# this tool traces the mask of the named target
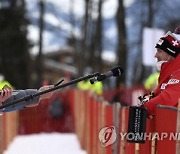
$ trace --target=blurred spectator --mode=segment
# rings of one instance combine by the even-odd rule
[[[13,86],[6,80],[5,79],[5,78],[3,74],[0,74],[0,90],[3,89],[4,86],[9,86],[7,87],[13,88]]]
[[[157,72],[150,74],[150,76],[145,80],[144,85],[145,89],[148,91],[150,91],[156,88],[158,84],[159,72]]]
[[[102,82],[98,82],[93,84],[91,84],[89,80],[85,80],[80,82],[77,84],[77,87],[82,90],[90,90],[90,92],[97,94],[99,96],[101,96],[103,92],[103,86]],[[84,76],[86,76],[92,73],[92,69],[89,67],[87,67],[84,72]]]

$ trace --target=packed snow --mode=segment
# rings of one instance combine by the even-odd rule
[[[39,133],[41,134],[25,135],[20,135],[16,136],[9,146],[8,149],[2,154],[86,154],[86,151],[85,151],[81,149],[76,135],[71,133]]]

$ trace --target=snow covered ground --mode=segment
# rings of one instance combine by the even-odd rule
[[[20,135],[14,138],[14,139],[7,149],[3,154],[86,154],[86,152],[85,151],[80,149],[80,146],[76,135],[68,133],[69,134],[63,133],[40,133],[42,134],[24,135]]]

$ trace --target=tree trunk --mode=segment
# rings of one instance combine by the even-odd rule
[[[93,24],[95,28],[94,29],[92,37],[91,47],[91,51],[89,52],[91,52],[89,62],[91,61],[92,62],[91,65],[95,71],[97,71],[101,72],[102,70],[102,59],[101,54],[102,56],[102,49],[103,51],[102,46],[102,8],[103,0],[99,0],[98,5],[98,17],[96,21],[94,21],[94,24]]]
[[[97,22],[96,37],[96,47],[98,54],[97,61],[98,59],[97,63],[99,73],[100,72],[102,71],[102,57],[101,59],[102,51],[102,6],[103,0],[99,0],[98,9],[98,17]]]
[[[28,87],[29,85],[30,77],[31,73],[30,68],[31,60],[30,56],[29,51],[30,44],[27,39],[27,27],[28,21],[26,17],[25,16],[25,5],[24,0],[18,0],[8,1],[0,0],[1,7],[0,8],[0,43],[0,68],[1,72],[5,77],[5,79],[9,81],[15,88],[20,89],[24,89]]]
[[[39,2],[40,12],[39,27],[39,53],[38,53],[36,61],[37,63],[36,67],[37,71],[37,83],[40,84],[36,86],[40,86],[42,82],[43,76],[42,78],[43,72],[43,56],[42,52],[43,42],[43,38],[44,22],[44,18],[43,20],[45,8],[44,0],[40,0]]]
[[[126,42],[127,42],[126,38],[126,34],[125,17],[125,13],[124,9],[123,0],[119,0],[119,5],[117,13],[117,20],[118,36],[118,41],[116,57],[118,58],[118,65],[122,67],[126,70],[126,62],[127,50],[127,46]],[[125,82],[125,73],[124,73],[121,78],[117,78],[116,85],[116,87],[119,87],[120,84]]]

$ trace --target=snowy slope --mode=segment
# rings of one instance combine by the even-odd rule
[[[79,143],[75,134],[65,134],[55,133],[51,133],[45,134],[47,133],[40,133],[42,134],[25,135],[17,136],[12,142],[8,148],[3,154],[86,154],[86,152],[80,149],[80,147]]]

